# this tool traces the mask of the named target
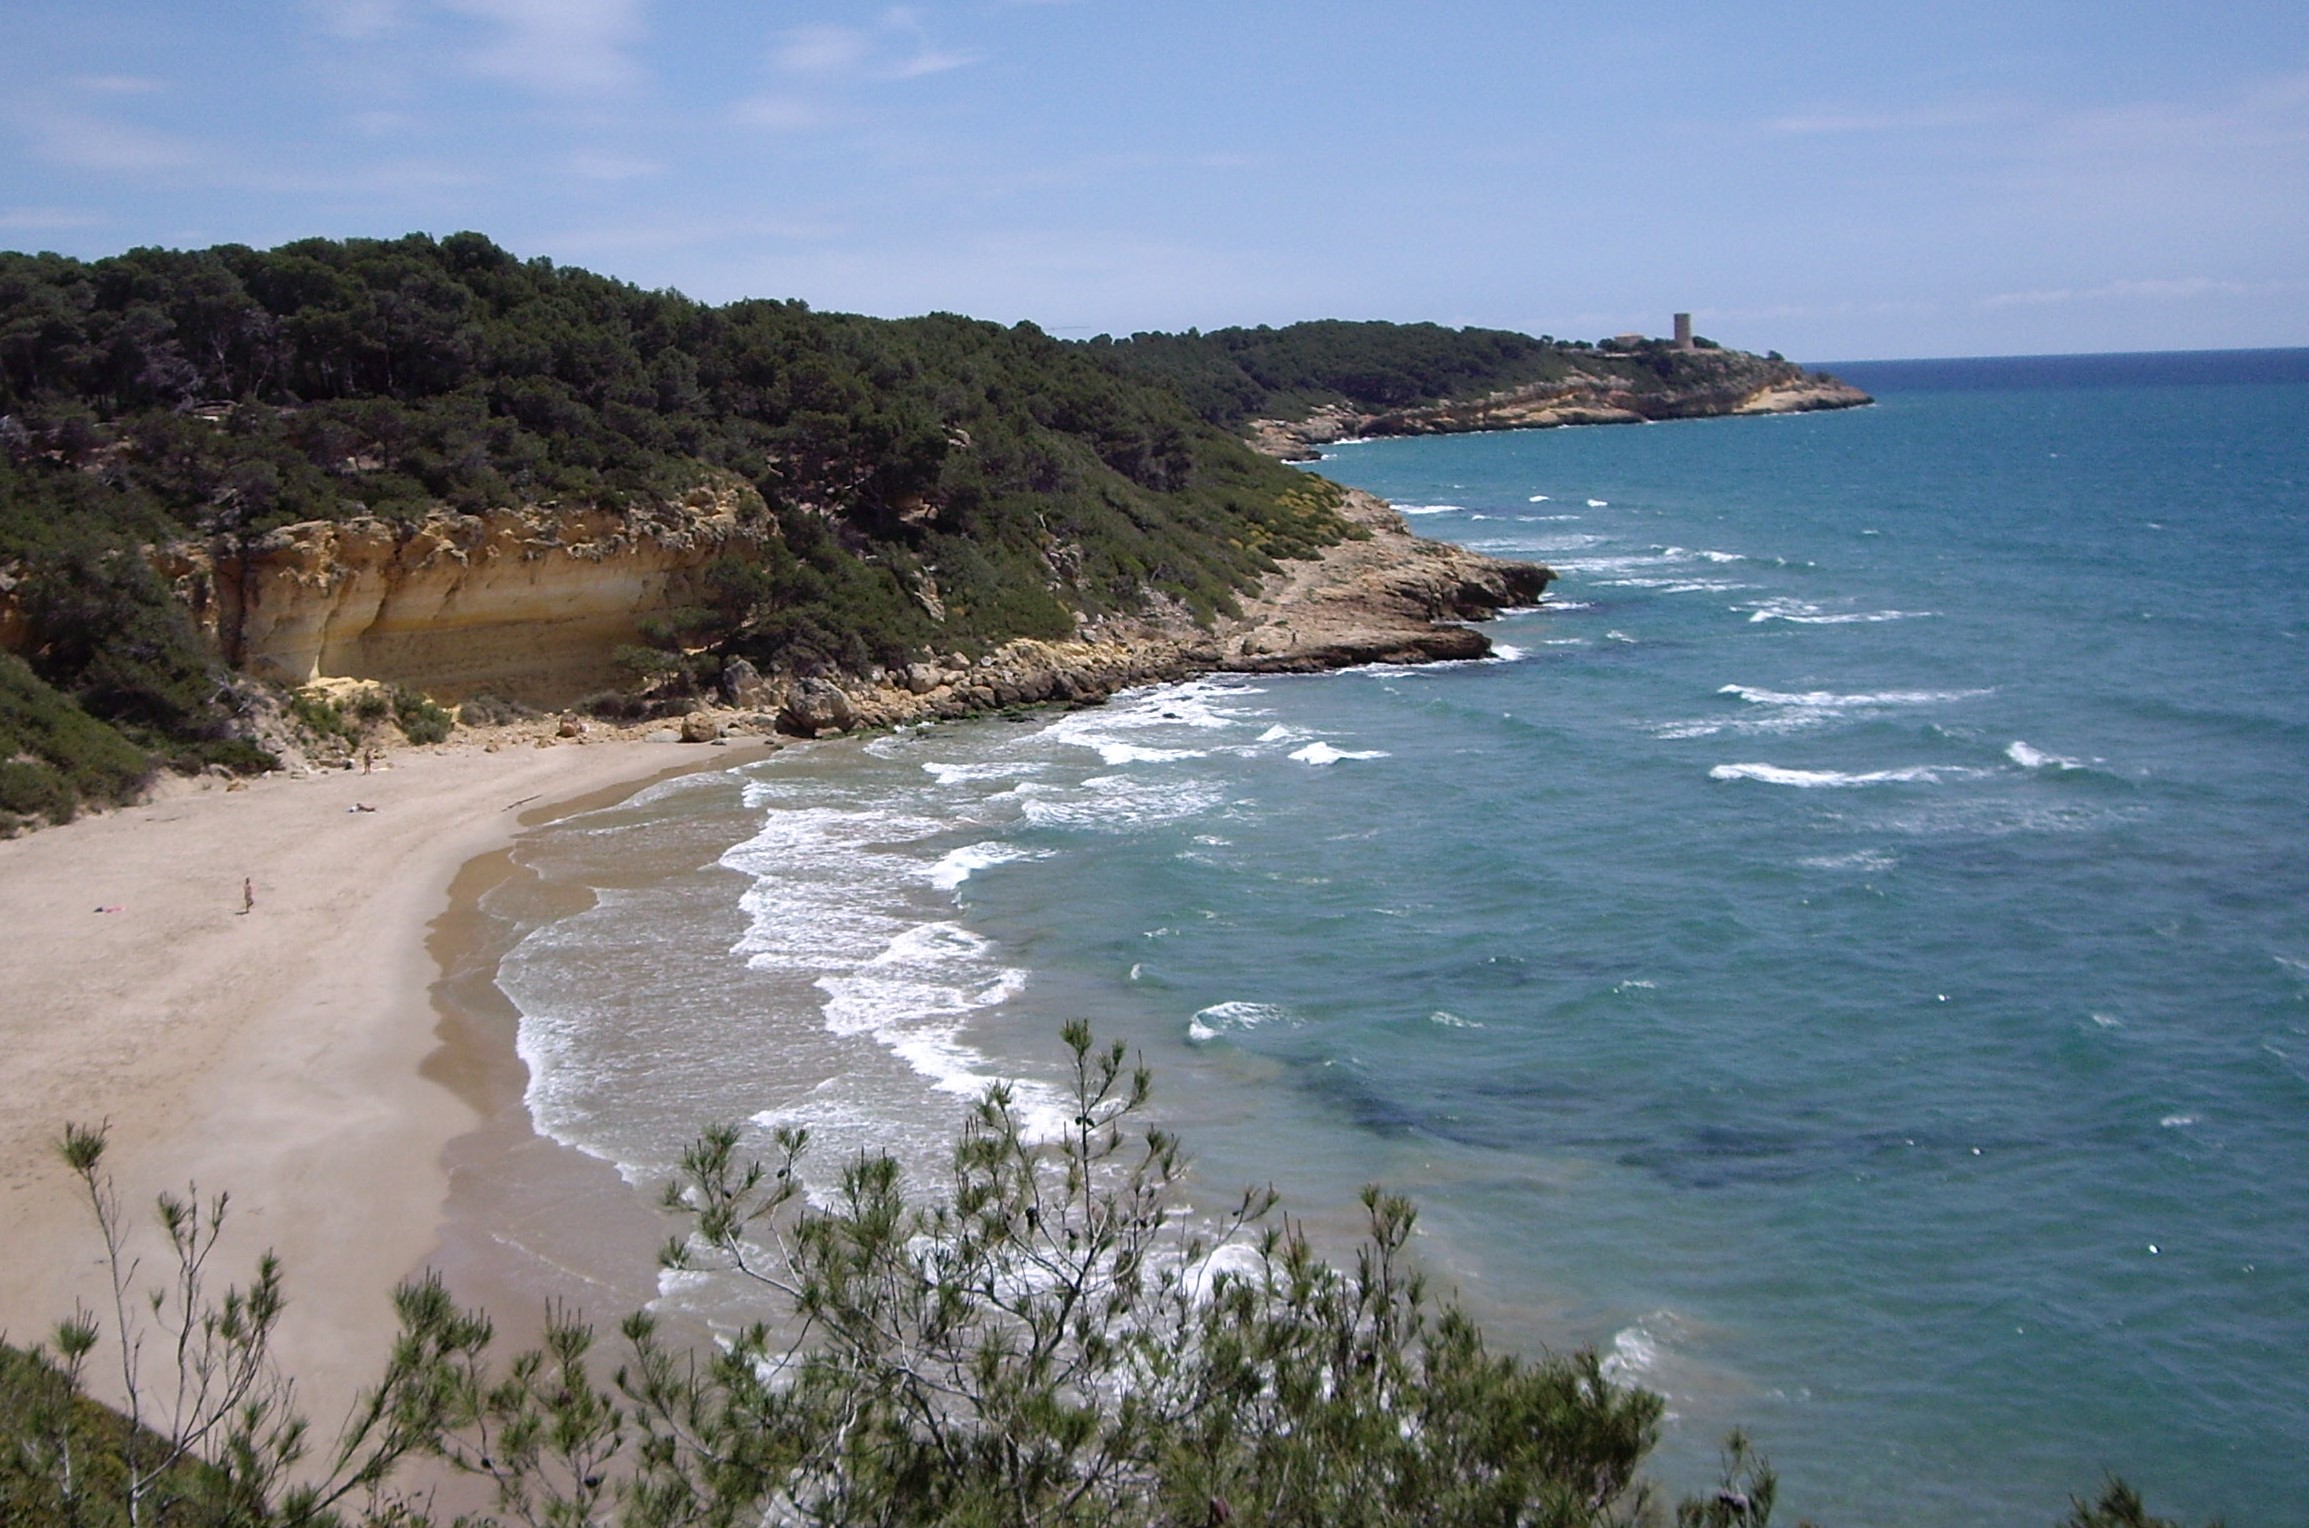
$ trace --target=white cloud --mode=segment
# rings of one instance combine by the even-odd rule
[[[932,44],[918,10],[901,6],[886,12],[882,20],[882,31],[905,42],[903,57],[883,71],[883,78],[904,80],[923,77],[967,66],[977,61],[975,55],[940,49]]]
[[[24,115],[35,139],[39,156],[51,162],[76,169],[133,173],[177,169],[191,166],[202,157],[197,145],[186,139],[168,136],[109,118],[82,113],[50,109]]]
[[[632,54],[645,36],[642,0],[442,0],[449,9],[495,27],[495,38],[468,55],[467,62],[474,71],[550,95],[622,90],[638,80],[642,70]]]
[[[830,75],[854,73],[874,52],[874,38],[862,29],[830,25],[819,25],[792,29],[783,34],[772,55],[773,68],[788,75]]]
[[[919,78],[969,66],[977,61],[977,55],[954,52],[923,50],[891,67],[886,77],[899,80]]]
[[[825,24],[791,28],[780,35],[770,54],[772,71],[795,81],[808,80],[828,86],[867,80],[903,81],[946,72],[976,63],[978,56],[934,45],[918,12],[908,8],[887,10],[872,28]]]

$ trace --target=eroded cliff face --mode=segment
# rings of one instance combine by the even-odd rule
[[[167,548],[157,559],[222,658],[254,676],[292,686],[337,676],[406,684],[447,702],[485,692],[553,707],[620,682],[614,651],[639,640],[643,621],[687,601],[707,564],[764,536],[760,503],[747,489],[697,490],[680,506],[624,512],[544,506],[471,515],[440,513],[410,525],[367,519],[296,524],[244,541]]]

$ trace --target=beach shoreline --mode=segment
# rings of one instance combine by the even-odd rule
[[[67,1122],[109,1125],[107,1161],[153,1276],[166,1253],[149,1223],[158,1192],[230,1193],[227,1228],[211,1266],[216,1281],[245,1283],[265,1249],[281,1255],[289,1300],[275,1352],[323,1436],[381,1367],[392,1337],[390,1290],[426,1266],[443,1266],[462,1301],[503,1307],[510,1292],[574,1298],[585,1292],[523,1264],[481,1228],[516,1195],[531,1218],[581,1197],[590,1244],[631,1207],[623,1246],[636,1246],[647,1214],[610,1169],[530,1133],[508,1017],[487,1011],[494,965],[478,905],[492,878],[512,873],[510,844],[546,821],[620,800],[670,775],[734,763],[755,753],[620,739],[515,748],[479,739],[394,753],[380,771],[180,783],[144,804],[0,843],[0,923],[16,936],[1,947],[0,1219],[10,1251],[0,1263],[0,1337],[23,1346],[45,1339],[76,1307],[109,1303],[100,1242],[85,1199],[52,1147]],[[518,1342],[532,1317],[506,1305],[506,1337]],[[93,1369],[102,1395],[117,1364],[108,1348]]]
[[[18,935],[0,950],[0,1220],[12,1233],[0,1271],[0,1338],[28,1346],[107,1287],[90,1210],[53,1148],[67,1122],[109,1125],[108,1168],[141,1233],[158,1192],[230,1192],[233,1212],[212,1266],[219,1282],[246,1282],[265,1249],[281,1255],[289,1299],[275,1354],[324,1434],[380,1369],[391,1339],[390,1291],[411,1274],[438,1267],[459,1301],[489,1310],[510,1347],[536,1336],[548,1301],[611,1321],[650,1300],[664,1224],[612,1167],[536,1132],[528,1115],[516,1011],[495,984],[497,963],[521,932],[481,907],[491,891],[524,874],[509,851],[523,831],[625,798],[664,777],[758,758],[778,717],[726,708],[622,730],[563,720],[460,732],[452,743],[391,751],[380,770],[289,771],[244,781],[169,779],[150,801],[0,843],[0,924]],[[848,698],[830,731],[861,731],[1063,700],[1093,705],[1118,689],[1218,672],[1291,672],[1481,656],[1490,644],[1463,622],[1537,596],[1550,574],[1417,539],[1388,505],[1352,494],[1345,509],[1364,534],[1272,573],[1239,619],[1190,641],[1161,621],[1070,644],[1013,643],[922,690],[888,675]]]

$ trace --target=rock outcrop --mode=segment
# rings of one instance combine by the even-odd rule
[[[1554,574],[1543,565],[1504,561],[1414,536],[1395,509],[1369,494],[1350,491],[1341,510],[1361,533],[1311,558],[1283,563],[1242,605],[1241,614],[1199,627],[1181,607],[1087,622],[1076,641],[1015,640],[974,662],[957,654],[873,678],[814,677],[794,682],[775,721],[779,731],[811,737],[1046,704],[1094,705],[1125,688],[1215,672],[1310,672],[1372,662],[1411,663],[1479,658],[1490,653],[1489,639],[1465,623],[1537,601]]]
[[[639,641],[643,621],[683,601],[707,563],[761,535],[758,498],[736,487],[696,492],[680,507],[628,511],[539,507],[469,515],[439,513],[409,525],[371,519],[297,524],[247,540],[224,539],[165,550],[159,562],[222,657],[249,674],[295,687],[340,675],[404,684],[446,701],[486,692],[547,705],[619,683],[615,650]]]
[[[1787,413],[1855,407],[1873,403],[1871,396],[1842,382],[1789,365],[1744,358],[1750,365],[1733,368],[1707,385],[1633,390],[1621,378],[1584,375],[1497,392],[1478,399],[1367,413],[1342,404],[1321,405],[1301,420],[1258,419],[1246,427],[1253,448],[1285,460],[1315,460],[1322,446],[1347,439],[1644,422],[1668,419]]]
[[[1401,515],[1385,502],[1362,491],[1349,491],[1340,511],[1366,535],[1334,545],[1317,558],[1286,563],[1268,577],[1240,620],[1222,625],[1222,669],[1256,672],[1303,672],[1370,662],[1419,662],[1480,657],[1490,652],[1490,640],[1463,622],[1487,620],[1503,609],[1535,604],[1555,575],[1541,564],[1504,561],[1413,535]]]
[[[534,509],[435,515],[411,525],[368,520],[298,524],[257,538],[168,548],[153,554],[221,655],[251,675],[315,693],[407,686],[446,702],[488,695],[554,709],[625,679],[614,658],[652,616],[685,601],[706,564],[765,537],[758,502],[736,492],[654,512]],[[1471,659],[1489,653],[1489,640],[1466,624],[1538,599],[1553,573],[1539,564],[1506,562],[1416,536],[1384,501],[1350,490],[1340,506],[1356,533],[1312,557],[1283,562],[1242,600],[1239,613],[1199,625],[1184,606],[1155,597],[1142,612],[1083,622],[1076,641],[1017,640],[974,660],[957,652],[866,675],[785,676],[734,659],[721,674],[717,708],[702,708],[665,736],[710,743],[727,731],[776,731],[807,737],[1045,704],[1097,704],[1120,689],[1216,671],[1305,672],[1363,663]],[[558,737],[582,741],[585,723],[561,720]]]

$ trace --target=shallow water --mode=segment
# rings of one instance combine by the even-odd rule
[[[832,1151],[887,1144],[924,1168],[986,1078],[1052,1078],[1059,1022],[1078,1014],[1143,1049],[1211,1195],[1270,1177],[1322,1232],[1346,1233],[1355,1187],[1377,1178],[1419,1199],[1426,1254],[1498,1334],[1524,1345],[1593,1343],[1672,1402],[1659,1473],[1694,1488],[1735,1421],[1776,1459],[1788,1511],[1838,1523],[2049,1522],[2114,1467],[2165,1513],[2294,1522],[2309,1494],[2309,758],[2309,385],[1893,390],[1858,413],[1345,445],[1319,470],[1397,500],[1421,531],[1558,568],[1548,607],[1499,620],[1495,662],[1173,686],[1099,708],[791,750],[544,831],[521,850],[540,873],[603,888],[592,912],[536,930],[506,963],[540,1127],[650,1179],[704,1121],[809,1122]]]

